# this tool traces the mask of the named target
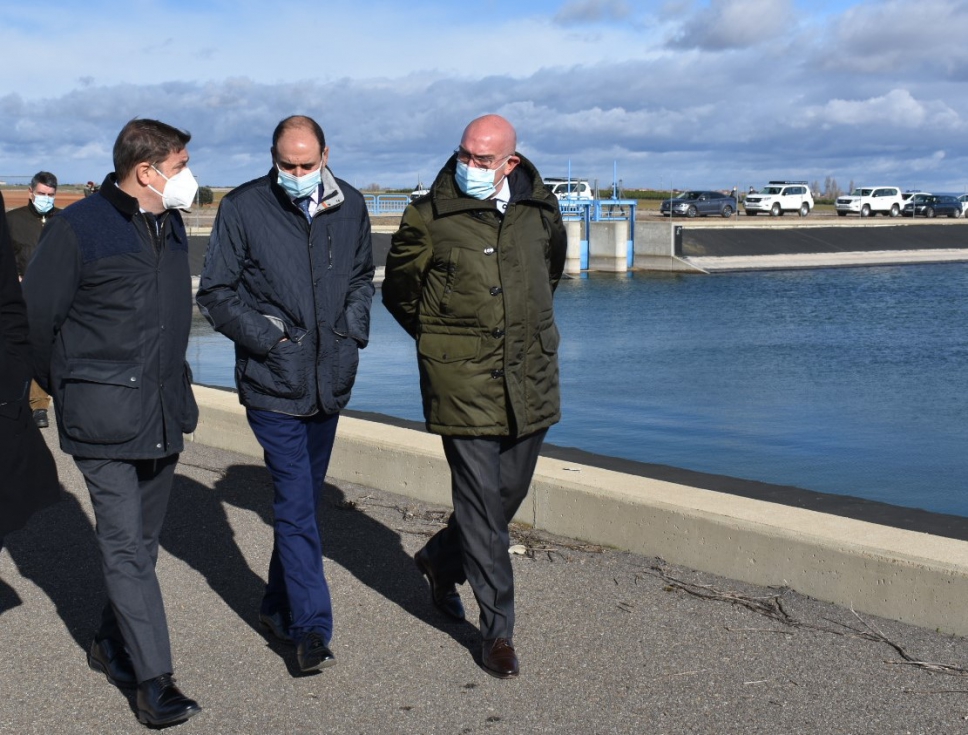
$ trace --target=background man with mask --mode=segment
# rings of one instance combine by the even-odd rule
[[[382,291],[385,306],[416,342],[423,406],[428,430],[440,434],[451,472],[454,511],[447,524],[414,556],[418,568],[429,580],[433,603],[447,616],[462,621],[465,613],[455,586],[468,580],[479,605],[483,667],[499,679],[517,676],[520,667],[513,644],[514,596],[508,525],[526,495],[546,431],[560,419],[557,350],[559,338],[553,315],[553,293],[563,270],[567,242],[557,200],[544,186],[536,168],[516,151],[516,133],[508,121],[496,115],[485,115],[466,126],[459,148],[439,173],[428,194],[409,205],[392,240]]]
[[[142,723],[164,727],[200,713],[200,707],[175,687],[166,615],[155,568],[159,539],[184,434],[194,430],[198,415],[185,356],[192,317],[191,284],[186,233],[178,209],[190,207],[198,185],[188,167],[190,135],[156,120],[134,119],[122,128],[113,148],[115,172],[108,175],[98,192],[64,209],[45,229],[23,280],[36,378],[53,395],[61,448],[72,457],[85,478],[96,517],[96,530],[109,601],[88,654],[88,663],[120,688],[137,688],[137,716]]]
[[[206,256],[196,302],[214,327],[235,342],[237,391],[274,483],[274,543],[259,620],[278,639],[295,644],[298,666],[304,673],[336,664],[330,645],[333,629],[333,611],[323,568],[320,532],[316,514],[332,449],[340,410],[348,403],[358,364],[358,350],[368,343],[373,272],[369,216],[361,193],[334,175],[327,166],[329,152],[321,127],[308,116],[292,116],[281,121],[273,132],[271,153],[274,165],[267,175],[236,188],[221,201]]]
[[[39,240],[43,228],[50,217],[60,211],[54,204],[58,183],[55,175],[44,170],[34,175],[28,187],[28,205],[9,211],[8,221],[16,262],[18,275],[22,278]],[[49,424],[47,412],[50,399],[48,394],[35,381],[31,383],[30,395],[30,406],[35,423],[41,428],[47,428]]]

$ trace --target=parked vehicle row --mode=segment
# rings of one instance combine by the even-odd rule
[[[758,192],[752,192],[745,197],[744,204],[744,210],[747,215],[755,215],[761,213],[767,213],[773,216],[781,216],[786,212],[796,212],[802,217],[807,216],[814,206],[813,197],[807,181],[770,181],[768,185]]]
[[[937,216],[946,216],[953,218],[963,216],[963,202],[953,196],[918,193],[913,195],[904,206],[902,210],[903,216],[923,216],[929,218],[933,218]]]
[[[835,206],[838,216],[845,216],[852,213],[865,217],[880,214],[892,217],[896,217],[900,214],[905,203],[905,198],[900,188],[892,186],[879,186],[875,187],[857,187],[849,194],[836,198]]]
[[[686,191],[674,198],[663,200],[660,205],[660,213],[665,216],[684,216],[691,217],[713,215],[729,218],[737,211],[737,201],[735,196],[716,191]]]

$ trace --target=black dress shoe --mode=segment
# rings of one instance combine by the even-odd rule
[[[335,657],[327,645],[322,635],[317,632],[310,632],[300,640],[297,649],[297,661],[301,671],[309,672],[336,665]]]
[[[259,622],[272,636],[281,641],[287,643],[292,643],[292,639],[289,632],[289,626],[291,622],[291,612],[279,610],[271,614],[263,613],[259,613]]]
[[[134,689],[137,685],[137,680],[131,659],[122,642],[106,638],[100,641],[93,640],[88,653],[88,663],[91,668],[104,674],[109,682],[116,687],[124,689]]]
[[[506,638],[497,638],[489,640],[484,640],[482,650],[482,663],[485,671],[494,677],[504,679],[519,676],[519,663],[511,640]]]
[[[49,426],[49,422],[47,410],[43,409],[38,409],[33,411],[32,416],[35,423],[38,428],[46,428]]]
[[[438,582],[426,548],[423,548],[415,554],[414,559],[417,568],[427,579],[430,585],[433,603],[437,609],[452,619],[461,621],[465,620],[465,611],[458,592],[454,584],[445,585]]]
[[[141,723],[155,727],[161,727],[182,722],[201,712],[201,707],[193,700],[185,696],[176,686],[171,674],[164,674],[138,684],[137,699],[138,718]]]

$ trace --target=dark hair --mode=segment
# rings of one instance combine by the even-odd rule
[[[160,164],[172,153],[181,151],[186,147],[191,138],[189,133],[156,120],[135,118],[131,120],[123,127],[114,144],[113,153],[115,173],[118,181],[124,180],[139,163],[147,162],[153,165]]]
[[[40,171],[33,176],[29,186],[32,191],[39,184],[41,184],[51,188],[56,189],[58,185],[57,179],[55,175],[46,171]]]
[[[291,129],[298,128],[307,128],[312,131],[319,143],[321,152],[326,148],[324,132],[317,122],[308,116],[298,115],[292,115],[280,121],[273,132],[272,141],[272,155],[275,159],[278,141],[284,133]]]

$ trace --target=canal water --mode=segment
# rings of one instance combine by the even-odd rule
[[[547,442],[605,455],[968,516],[968,264],[935,265],[723,274],[713,276],[597,274],[562,282],[555,297],[561,335],[562,422],[550,430]],[[364,352],[350,408],[422,421],[413,342],[383,309],[378,292],[374,303],[370,345]],[[232,344],[197,319],[189,349],[189,360],[199,384],[233,386]]]

